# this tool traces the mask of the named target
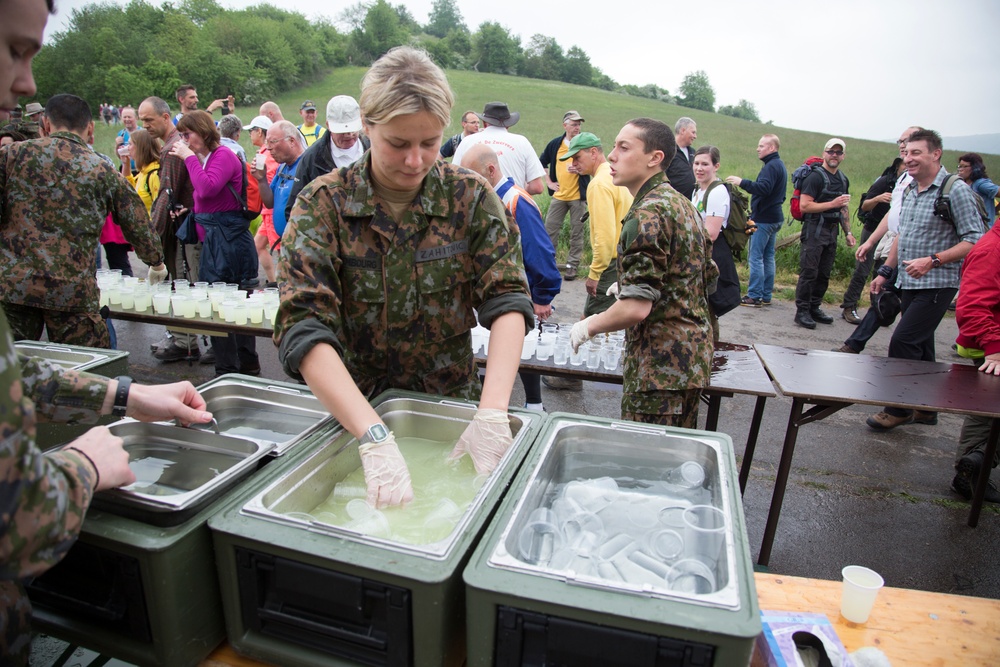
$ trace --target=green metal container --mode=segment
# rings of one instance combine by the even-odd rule
[[[530,411],[511,411],[513,445],[446,537],[428,544],[410,544],[333,525],[303,514],[332,492],[337,484],[361,465],[355,438],[343,431],[292,465],[282,465],[281,472],[208,521],[214,536],[229,642],[240,653],[279,665],[461,665],[465,659],[464,586],[460,575],[478,538],[518,468],[544,418]],[[373,400],[374,407],[397,438],[422,436],[455,442],[475,414],[475,404],[408,392],[390,391]]]
[[[18,354],[40,357],[64,369],[84,371],[110,378],[128,374],[128,363],[129,353],[124,351],[56,344],[38,341],[19,341],[14,344]],[[63,445],[80,436],[95,425],[106,425],[116,421],[116,417],[109,415],[103,417],[97,422],[88,424],[38,423],[36,441],[41,450],[47,450]]]
[[[270,381],[235,375],[201,386],[210,411],[219,415],[221,431],[122,420],[108,427],[123,438],[137,482],[129,487],[96,495],[79,537],[65,559],[30,584],[27,590],[34,606],[35,628],[109,656],[137,664],[177,667],[197,664],[226,637],[211,534],[205,522],[258,477],[264,480],[272,473],[267,461],[294,462],[296,456],[308,454],[308,441],[317,431],[316,423],[335,423],[298,393],[264,391]],[[268,436],[256,439],[235,437],[243,411],[270,410]],[[285,443],[290,453],[278,459],[269,456],[289,426],[304,427],[303,435]],[[280,401],[288,401],[286,423],[281,422]],[[306,443],[301,451],[295,448],[300,440]]]
[[[614,664],[636,666],[747,665],[761,627],[731,440],[727,435],[554,413],[465,570],[469,666],[566,664],[581,667]]]

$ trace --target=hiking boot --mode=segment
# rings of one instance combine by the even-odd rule
[[[200,364],[209,365],[214,365],[216,360],[215,352],[213,347],[208,347],[205,353],[202,354],[200,360]]]
[[[201,356],[198,347],[189,349],[172,342],[170,344],[159,348],[152,354],[158,361],[169,362],[185,360],[190,361],[198,360]]]
[[[257,377],[261,376],[261,367],[259,363],[253,365],[241,365],[239,373],[246,375]]]
[[[843,319],[849,323],[855,325],[859,324],[862,320],[858,313],[856,308],[844,308],[842,315]]]
[[[563,269],[562,276],[564,280],[568,281],[572,281],[577,279],[577,268],[566,265]]]
[[[772,304],[772,300],[770,299],[763,299],[763,298],[759,300],[761,306],[771,306]]]
[[[168,346],[172,344],[174,340],[174,336],[168,331],[166,331],[162,339],[158,341],[150,344],[151,352],[155,352],[159,349]]]
[[[912,413],[906,416],[899,417],[883,411],[867,418],[866,424],[873,429],[879,431],[887,431],[901,425],[912,423],[914,418]]]
[[[952,482],[951,487],[956,493],[967,500],[971,500],[976,482],[978,478],[983,459],[983,453],[979,451],[973,451],[961,458],[955,467],[957,472]],[[991,479],[984,494],[984,500],[993,503],[1000,503],[1000,493]]]
[[[810,310],[810,315],[813,321],[816,322],[826,324],[833,324],[834,318],[817,307]]]
[[[753,298],[748,295],[741,297],[740,304],[741,306],[758,307],[762,305],[762,301],[758,299]]]
[[[852,354],[859,354],[859,352],[855,350],[846,343],[841,346],[841,347],[833,349],[832,351],[841,353]]]
[[[816,323],[809,313],[804,311],[798,311],[794,317],[794,322],[808,329],[816,329]]]
[[[932,412],[915,410],[913,414],[913,422],[917,424],[928,425],[937,425],[938,421],[938,417],[936,412]]]
[[[557,390],[582,391],[582,380],[552,376],[543,376],[542,380],[543,384],[551,389]]]

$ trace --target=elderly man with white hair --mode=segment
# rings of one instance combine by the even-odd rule
[[[368,138],[361,134],[362,123],[359,104],[352,96],[338,95],[329,100],[326,110],[326,123],[328,131],[318,138],[304,153],[295,172],[296,180],[293,184],[285,210],[285,220],[289,219],[291,208],[300,190],[311,181],[338,168],[350,166],[360,158],[370,145]]]
[[[252,172],[259,185],[261,200],[264,205],[273,209],[273,221],[274,229],[279,239],[283,233],[287,222],[286,208],[296,177],[297,168],[306,148],[306,141],[295,125],[288,121],[275,122],[267,132],[267,144],[273,157],[280,166],[268,185],[266,170],[254,168]]]

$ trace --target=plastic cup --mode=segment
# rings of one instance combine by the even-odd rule
[[[111,305],[120,305],[122,300],[121,293],[121,282],[116,282],[107,288],[108,303]]]
[[[651,572],[660,578],[666,581],[670,574],[671,569],[668,565],[656,559],[641,551],[637,550],[632,552],[628,555],[628,559],[637,565]]]
[[[554,365],[564,366],[569,362],[570,348],[568,340],[557,339],[554,344],[552,357]]]
[[[332,495],[334,499],[340,501],[344,500],[351,501],[357,499],[364,501],[367,495],[367,489],[365,485],[361,484],[352,484],[341,482],[335,485]]]
[[[554,512],[550,508],[540,507],[532,511],[519,537],[519,550],[522,560],[530,564],[546,564],[562,546],[563,536],[557,525]]]
[[[584,364],[586,360],[586,354],[587,350],[586,346],[580,346],[579,350],[574,352],[570,344],[570,350],[569,363],[573,366],[580,366]]]
[[[668,580],[668,584],[671,590],[685,593],[702,595],[711,593],[716,590],[716,578],[712,569],[702,561],[695,559],[683,559],[673,564]]]
[[[664,529],[649,533],[645,536],[645,545],[646,551],[655,557],[667,563],[675,561],[683,555],[684,551],[684,539],[678,531],[671,529]]]
[[[588,342],[586,346],[586,365],[589,370],[595,370],[600,369],[602,352],[602,343],[596,339],[595,339]]]
[[[207,297],[199,300],[197,303],[198,316],[202,318],[211,318],[213,308],[212,301]]]
[[[571,542],[583,534],[589,534],[595,536],[595,538],[603,539],[604,531],[604,526],[602,520],[594,513],[585,511],[571,516],[562,523],[562,529],[564,534]]]
[[[713,565],[718,562],[726,538],[726,522],[724,513],[718,508],[708,505],[696,505],[686,509],[683,514],[684,524],[684,531],[685,553],[688,557],[698,559]]]
[[[257,300],[248,304],[248,318],[250,323],[255,324],[262,324],[263,322],[264,310],[263,301]]]
[[[266,301],[263,312],[264,316],[269,322],[273,323],[278,309],[278,304],[272,304]]]
[[[249,309],[245,301],[246,300],[240,300],[233,308],[233,320],[236,325],[246,325],[248,322],[248,317]]]
[[[621,555],[627,555],[636,549],[636,544],[632,537],[626,533],[620,533],[603,542],[597,549],[597,555],[600,559],[611,560]]]
[[[173,317],[184,317],[185,302],[187,301],[187,296],[183,294],[175,294],[170,297]]]
[[[193,297],[189,296],[183,303],[183,318],[192,319],[196,317],[198,309],[198,302]]]
[[[483,342],[482,328],[478,325],[471,330],[471,345],[473,354],[479,353],[482,348]]]
[[[885,584],[882,576],[868,568],[860,566],[847,566],[842,569],[843,583],[841,606],[841,613],[846,620],[855,623],[866,623],[869,617],[879,590]]]
[[[124,286],[119,289],[121,308],[124,310],[129,310],[134,308],[134,289],[131,287],[126,287]]]
[[[386,538],[390,536],[391,532],[388,521],[384,514],[380,511],[374,509],[367,515],[353,520],[346,524],[344,528],[375,537]]]
[[[687,461],[679,466],[669,471],[666,476],[665,481],[680,487],[687,489],[693,488],[703,485],[705,478],[705,472],[703,467],[695,461]]]
[[[152,295],[148,289],[140,291],[136,291],[134,295],[134,307],[137,312],[147,312],[152,305]]]
[[[169,292],[158,292],[153,294],[152,299],[152,303],[155,313],[159,315],[168,315],[170,310],[171,296]]]
[[[447,535],[453,530],[461,514],[461,510],[455,502],[448,498],[442,498],[426,515],[424,521],[424,526],[428,532],[434,535]]]
[[[534,356],[538,342],[538,329],[532,329],[524,338],[521,355],[521,360],[527,360]]]

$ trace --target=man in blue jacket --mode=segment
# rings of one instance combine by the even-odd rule
[[[776,237],[784,221],[782,206],[785,199],[788,177],[786,168],[778,153],[780,145],[779,138],[773,134],[766,134],[761,137],[757,147],[757,156],[764,164],[756,180],[752,181],[736,176],[730,176],[725,179],[727,183],[740,187],[751,194],[751,214],[758,231],[750,238],[749,265],[750,276],[747,295],[742,298],[741,305],[750,306],[771,305],[775,273],[775,263],[774,258]]]

